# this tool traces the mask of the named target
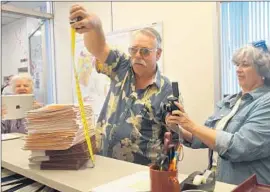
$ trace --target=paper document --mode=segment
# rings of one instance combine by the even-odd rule
[[[1,134],[1,139],[2,141],[15,139],[23,137],[21,136],[23,135],[19,135],[10,133],[5,133],[7,134]]]
[[[149,171],[142,171],[131,175],[126,176],[116,180],[100,186],[93,189],[93,192],[109,192],[107,191],[114,192],[127,192],[125,191],[132,192],[150,192],[150,178]]]
[[[92,190],[94,192],[109,192],[107,191],[114,192],[149,192],[151,191],[150,184],[150,174],[149,170],[145,171],[142,171],[123,177],[103,185],[97,187]],[[178,181],[181,182],[186,178],[185,176],[178,174]]]

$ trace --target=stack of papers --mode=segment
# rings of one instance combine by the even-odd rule
[[[26,127],[28,134],[25,138],[24,150],[31,150],[31,154],[29,160],[31,165],[38,165],[40,169],[61,169],[59,170],[68,169],[78,169],[88,162],[90,157],[87,145],[85,139],[83,126],[81,122],[81,118],[79,106],[75,105],[58,105],[54,104],[36,110],[28,111],[26,118]],[[93,150],[95,153],[95,136],[93,124],[93,111],[91,105],[85,105],[85,110],[88,123],[88,131],[91,141]]]

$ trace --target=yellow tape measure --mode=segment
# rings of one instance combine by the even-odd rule
[[[89,132],[88,125],[86,118],[84,106],[81,92],[79,82],[79,80],[76,68],[75,61],[75,42],[76,34],[75,29],[71,28],[71,40],[72,54],[72,58],[74,73],[76,84],[76,91],[79,104],[80,111],[82,123],[83,123],[84,134],[87,144],[91,160],[94,166],[94,156],[91,141],[89,136]]]

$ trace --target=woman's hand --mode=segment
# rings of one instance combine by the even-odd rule
[[[166,123],[169,124],[177,124],[182,127],[178,128],[183,130],[183,132],[184,138],[190,142],[192,142],[192,136],[196,137],[205,144],[211,149],[214,149],[215,145],[216,137],[216,130],[209,129],[208,127],[203,126],[195,124],[188,116],[184,109],[179,103],[175,102],[175,104],[179,109],[172,112],[166,119]]]
[[[189,118],[182,105],[177,102],[175,102],[175,104],[179,109],[180,110],[176,110],[172,111],[172,114],[169,114],[166,118],[166,124],[170,126],[175,125],[175,124],[179,125],[184,129],[190,132],[195,128],[195,123]]]

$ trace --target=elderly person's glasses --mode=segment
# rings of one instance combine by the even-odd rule
[[[144,48],[143,46],[143,48],[133,47],[129,47],[128,50],[131,56],[135,56],[139,50],[139,54],[143,57],[146,57],[150,55],[150,53],[157,50],[157,49]]]

